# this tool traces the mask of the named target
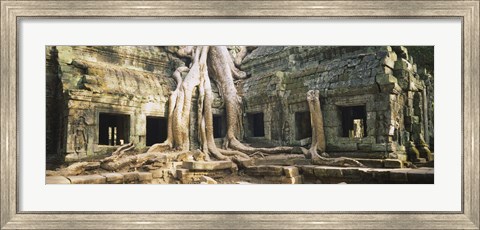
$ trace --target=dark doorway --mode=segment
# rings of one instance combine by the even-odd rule
[[[264,114],[262,113],[253,113],[251,114],[247,114],[247,116],[249,127],[250,132],[253,137],[261,137],[265,136],[264,129]]]
[[[99,113],[99,135],[98,144],[103,145],[113,145],[111,146],[125,144],[129,142],[130,116],[125,114],[103,113]]]
[[[157,143],[161,143],[163,142],[167,139],[168,127],[168,123],[167,118],[163,117],[148,116],[146,119],[146,144],[147,146],[151,146]]]
[[[361,138],[367,136],[366,115],[366,111],[365,106],[351,106],[347,107],[340,107],[341,114],[342,120],[342,136],[344,137],[357,138]]]
[[[226,134],[226,121],[223,115],[213,115],[213,130],[214,138],[223,138]]]
[[[296,112],[295,115],[296,136],[296,139],[299,140],[307,138],[312,136],[312,129],[311,125],[310,112],[306,111],[308,112]]]

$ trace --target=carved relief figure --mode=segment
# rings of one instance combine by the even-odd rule
[[[88,140],[88,136],[86,130],[86,124],[84,116],[80,116],[78,120],[75,122],[74,135],[74,150],[77,154],[82,152],[86,152]]]

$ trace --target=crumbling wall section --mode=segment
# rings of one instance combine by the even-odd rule
[[[84,46],[55,46],[58,54],[55,60],[47,61],[47,64],[57,62],[62,93],[66,97],[62,100],[67,104],[64,109],[65,119],[61,122],[66,127],[63,136],[65,148],[60,154],[65,154],[65,161],[73,161],[109,152],[116,148],[118,141],[112,145],[101,144],[99,140],[99,114],[114,114],[128,117],[122,124],[124,130],[122,142],[134,142],[139,149],[146,146],[146,120],[147,116],[165,117],[169,94],[174,89],[176,84],[170,76],[180,61],[160,47],[144,47],[122,46],[111,47],[99,46],[92,47]],[[108,132],[121,132],[116,130]]]
[[[429,146],[430,138],[433,138],[433,94],[434,90],[433,83],[433,77],[428,74],[424,71],[420,71],[405,47],[398,46],[393,48],[398,57],[395,62],[393,74],[397,79],[398,83],[402,90],[401,93],[405,97],[404,114],[404,122],[405,128],[403,137],[403,141],[407,151],[409,159],[414,162],[426,160],[429,161],[433,160]],[[428,115],[432,115],[431,119]]]
[[[260,47],[243,61],[242,68],[251,77],[240,84],[239,88],[242,92],[245,106],[245,114],[263,112],[265,117],[264,122],[265,135],[262,139],[272,143],[305,146],[311,142],[308,138],[298,140],[296,126],[295,113],[308,112],[306,97],[307,90],[315,89],[320,91],[328,152],[346,152],[373,153],[377,157],[396,157],[405,152],[405,144],[410,137],[418,139],[423,136],[425,127],[421,123],[424,108],[418,106],[423,104],[423,97],[420,93],[424,86],[423,80],[419,79],[411,59],[399,58],[397,49],[404,50],[406,48],[377,47]],[[363,127],[366,131],[364,136],[345,136],[345,122],[342,118],[342,111],[354,111],[347,108],[352,108],[362,115]],[[411,116],[418,117],[419,121],[410,122]],[[406,127],[406,123],[412,127]]]
[[[51,152],[61,156],[65,161],[73,161],[110,153],[116,149],[120,143],[133,142],[138,150],[148,147],[146,142],[148,118],[168,118],[168,100],[177,83],[171,76],[177,67],[186,65],[186,61],[177,57],[175,53],[175,47],[133,46],[53,46],[47,48],[47,98],[48,102],[47,120],[51,121],[47,125],[47,149]],[[192,148],[198,148],[198,138],[196,116],[196,109],[197,92],[195,91],[193,96],[190,127],[190,139]],[[108,138],[116,137],[115,141],[100,141],[101,124],[100,115],[112,116],[110,122],[118,122],[118,126],[108,130]],[[217,87],[213,86],[214,96],[213,111],[214,115],[224,115],[223,104]],[[57,132],[57,126],[64,127],[62,132]],[[54,133],[60,133],[61,138],[55,139]],[[53,114],[57,114],[61,119],[53,118]],[[55,79],[59,85],[55,89]],[[61,109],[58,105],[64,105]],[[64,148],[56,148],[57,145]]]

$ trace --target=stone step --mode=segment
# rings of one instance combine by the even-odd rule
[[[357,158],[358,161],[368,167],[375,168],[403,168],[403,162],[399,160],[393,159],[383,159],[385,160],[377,159],[361,159]]]
[[[244,173],[249,176],[256,178],[256,183],[263,184],[301,184],[303,181],[303,179],[299,172],[298,168],[294,166],[289,166],[267,165],[257,166],[249,167],[244,170]]]
[[[287,177],[283,176],[279,177],[273,176],[265,176],[258,181],[258,183],[263,184],[301,184],[303,183],[303,179],[302,176]]]
[[[232,175],[236,175],[237,173],[236,168],[232,168],[217,170],[192,170],[181,168],[183,169],[176,169],[175,176],[175,178],[179,180],[181,184],[197,184],[202,182],[201,179],[203,176],[207,176],[215,180],[227,177]]]
[[[414,165],[416,165],[418,167],[434,167],[434,161],[426,161],[424,162],[415,162]]]
[[[139,183],[142,184],[146,184],[151,183],[153,178],[152,173],[148,172],[122,172],[120,173],[106,173],[99,175],[83,175],[63,177],[64,176],[46,176],[46,184],[135,184]]]
[[[388,184],[397,183],[428,184],[433,183],[434,177],[434,173],[433,168],[421,168],[417,169],[403,168],[369,168],[347,167],[320,166],[314,165],[288,166],[269,165],[263,165],[246,168],[243,172],[247,175],[257,179],[256,183],[264,184],[293,183],[342,183],[353,184],[384,183]],[[387,162],[401,163],[399,160],[387,160],[383,163]]]
[[[69,176],[68,178],[71,182],[73,184],[105,184],[106,182],[106,177],[99,175],[81,175],[79,176]]]
[[[413,163],[416,164],[422,164],[427,163],[427,160],[424,158],[417,158],[417,161]]]
[[[215,170],[230,169],[236,167],[231,161],[187,161],[183,162],[182,167],[185,169],[193,170],[206,171]]]
[[[284,170],[282,166],[270,165],[261,165],[259,166],[255,166],[246,168],[244,171],[244,173],[250,176],[258,177],[259,176],[283,176],[285,175]]]
[[[120,173],[105,173],[100,175],[106,177],[106,182],[109,184],[123,184],[123,182],[124,176]]]
[[[69,184],[71,183],[70,180],[63,176],[46,176],[46,184]]]
[[[304,183],[322,183],[335,184],[344,182],[348,184],[367,184],[371,183],[380,184],[434,184],[434,172],[433,168],[405,169],[395,169],[363,168],[352,168],[321,166],[308,165],[306,166],[299,166],[300,173],[303,177]]]
[[[297,167],[293,166],[288,166],[268,165],[259,165],[261,166],[256,166],[245,168],[244,173],[250,176],[280,176],[290,178],[300,175]]]
[[[312,160],[307,159],[302,155],[270,155],[272,156],[267,156],[263,158],[257,158],[254,160],[255,165],[281,165],[285,166],[288,165],[292,166],[299,165],[310,165]],[[395,159],[374,159],[356,158],[352,158],[357,160],[368,167],[377,168],[403,168],[403,164],[402,161]]]
[[[331,156],[329,157],[346,157],[353,158],[372,159],[385,159],[386,157],[384,152],[329,152],[327,153]]]
[[[290,155],[273,155],[267,156],[263,158],[255,158],[254,160],[254,164],[257,165],[307,165],[311,163],[309,159],[305,159],[304,155],[298,154],[292,155],[294,154]]]

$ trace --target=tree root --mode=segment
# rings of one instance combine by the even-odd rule
[[[312,132],[312,143],[310,148],[308,151],[304,151],[307,158],[312,158],[312,164],[320,165],[335,166],[351,166],[366,167],[356,160],[349,158],[342,157],[338,158],[327,158],[328,154],[325,153],[326,145],[323,124],[323,118],[320,103],[320,96],[318,90],[311,90],[307,92],[307,100],[309,107],[311,120]],[[317,153],[317,151],[321,152],[322,156]]]
[[[102,163],[104,163],[114,161],[124,156],[125,155],[127,155],[127,152],[134,149],[135,147],[135,146],[132,142],[121,146],[114,151],[111,155],[111,156],[105,158],[100,161]]]
[[[361,168],[367,167],[355,159],[353,159],[344,157],[332,158],[327,158],[321,157],[319,158],[313,158],[312,160],[312,164],[319,165],[335,166],[346,167],[363,167]]]
[[[168,137],[164,143],[152,146],[147,153],[160,152],[170,149],[183,150],[189,150],[189,116],[192,100],[193,91],[197,86],[199,91],[197,117],[201,151],[206,155],[221,160],[233,160],[238,161],[259,155],[263,157],[268,154],[294,153],[295,147],[285,146],[270,148],[255,148],[245,145],[239,141],[243,134],[242,119],[242,102],[238,94],[233,80],[246,78],[245,73],[237,68],[247,53],[247,48],[242,46],[234,61],[225,46],[200,46],[198,47],[182,47],[179,51],[179,55],[191,57],[192,61],[190,69],[183,67],[178,67],[173,76],[177,82],[177,87],[169,99],[169,108]],[[323,127],[323,119],[320,106],[319,90],[307,92],[307,100],[311,114],[312,132],[312,144],[307,157],[311,156],[312,162],[324,165],[351,165],[362,166],[360,162],[347,158],[330,159],[325,152],[325,139]],[[227,133],[224,140],[224,150],[216,147],[213,136],[213,117],[212,110],[213,96],[210,78],[216,83],[225,106],[227,125]],[[188,70],[185,79],[181,79],[181,73]],[[317,151],[321,152],[323,156],[318,155]]]
[[[157,153],[144,153],[142,154],[141,154],[129,156],[118,158],[113,161],[103,161],[100,166],[102,168],[109,171],[117,171],[128,168],[136,168],[140,167],[146,162],[155,158],[160,155]]]
[[[259,151],[256,152],[248,155],[250,157],[260,156],[262,158],[266,158],[264,157],[269,155],[270,154],[263,153]]]

